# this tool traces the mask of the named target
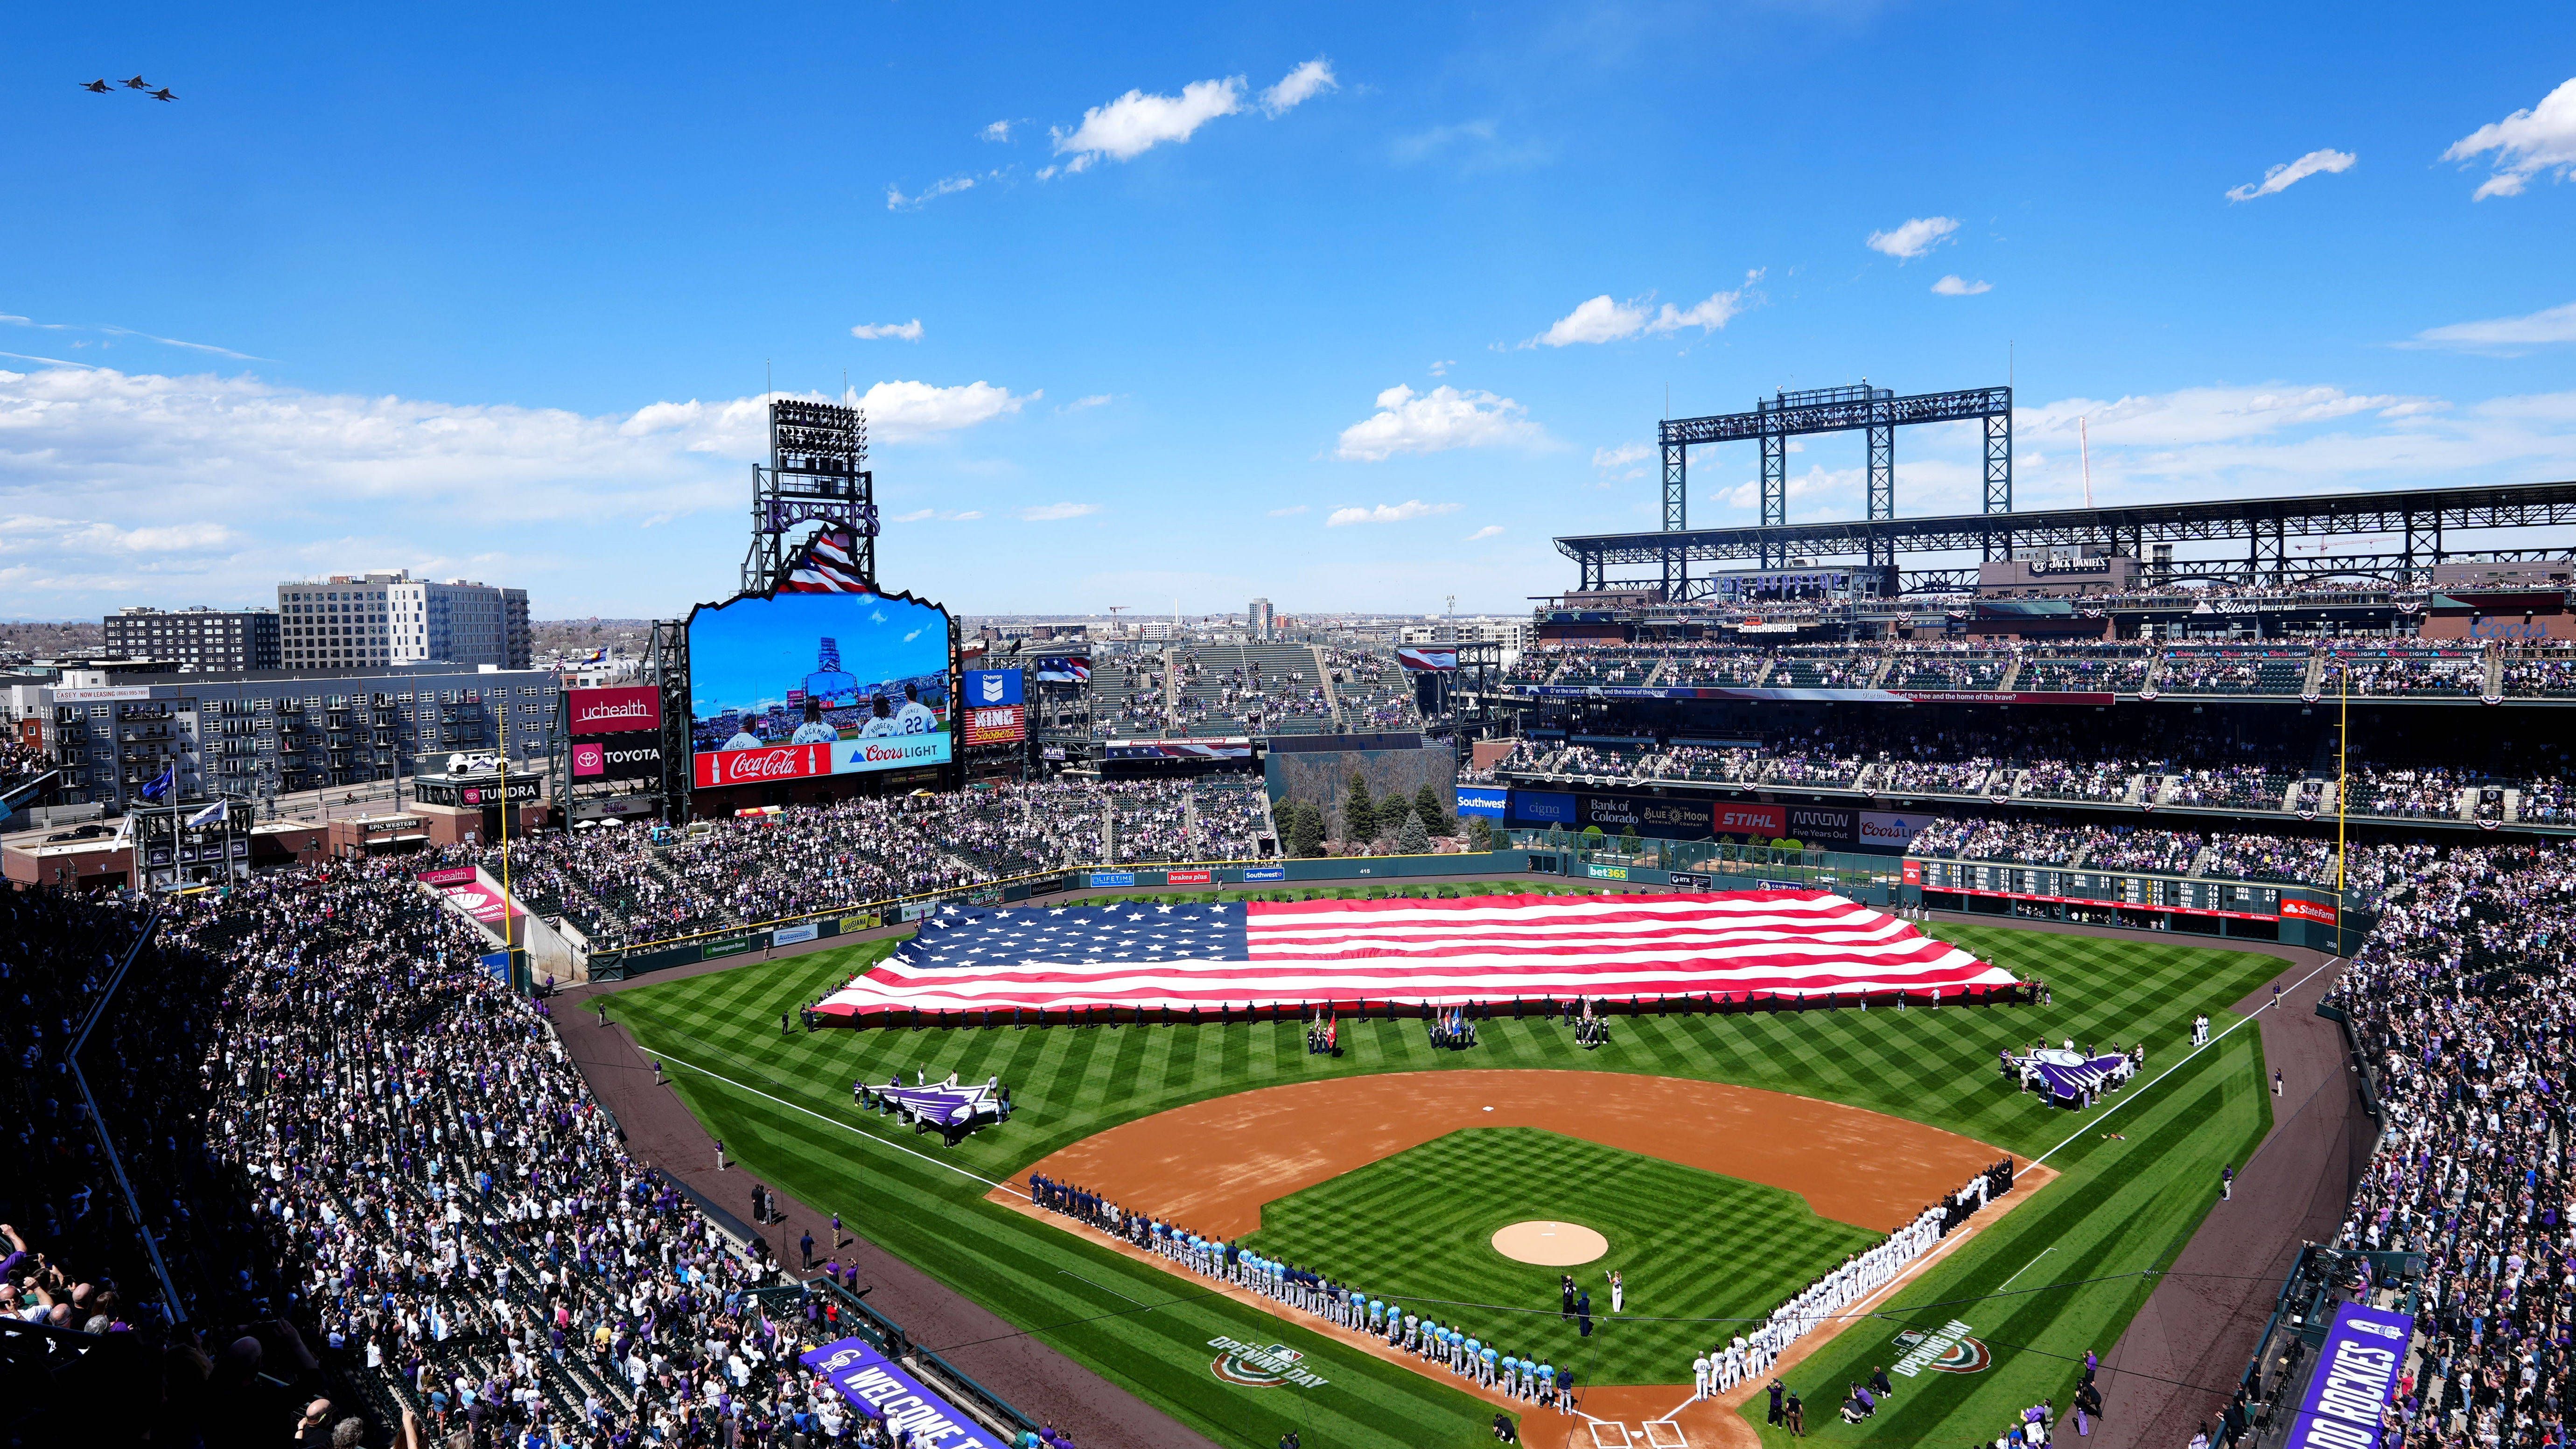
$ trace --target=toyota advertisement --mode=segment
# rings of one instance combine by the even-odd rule
[[[610,735],[573,741],[570,747],[571,775],[577,781],[659,778],[662,772],[662,745],[658,734],[641,733]]]
[[[745,595],[721,605],[699,606],[689,621],[692,767],[696,786],[707,788],[940,765],[951,761],[950,620],[940,607],[908,597],[871,593],[779,593],[772,596]]]
[[[1018,669],[962,671],[959,679],[964,712],[964,743],[970,747],[1021,742],[1027,738],[1022,671]]]

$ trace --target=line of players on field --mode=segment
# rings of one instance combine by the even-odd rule
[[[1514,1399],[1574,1414],[1574,1372],[1545,1362],[1507,1354],[1459,1330],[1364,1293],[1227,1242],[1199,1236],[1173,1224],[1123,1210],[1100,1195],[1034,1174],[1029,1179],[1032,1200],[1037,1206],[1066,1214],[1206,1277],[1246,1287],[1340,1327],[1365,1334]]]

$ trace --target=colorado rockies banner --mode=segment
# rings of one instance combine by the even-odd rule
[[[2382,1417],[2402,1371],[2414,1326],[2413,1316],[2347,1302],[2339,1306],[2283,1449],[2378,1449]]]
[[[911,1443],[935,1445],[943,1449],[1005,1449],[1004,1443],[944,1399],[931,1392],[862,1338],[845,1338],[800,1355],[799,1363],[824,1375],[838,1392],[867,1416],[885,1421],[889,1430],[909,1430]]]

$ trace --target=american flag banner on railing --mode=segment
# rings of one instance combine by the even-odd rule
[[[1784,996],[1939,991],[1944,997],[2015,984],[2012,975],[1879,910],[1818,890],[1697,895],[1529,896],[1196,904],[1154,902],[1027,908],[944,907],[895,953],[818,1004],[820,1017],[855,1017],[890,1011],[1114,1006],[1163,1008],[1394,1003],[1434,1005],[1570,997]]]

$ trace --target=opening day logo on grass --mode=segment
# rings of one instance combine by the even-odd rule
[[[1303,1359],[1302,1353],[1279,1344],[1257,1345],[1222,1336],[1209,1340],[1209,1347],[1219,1350],[1219,1356],[1211,1362],[1211,1372],[1219,1381],[1241,1386],[1261,1388],[1292,1386],[1303,1388],[1320,1387],[1329,1381],[1297,1366]]]
[[[1953,1320],[1936,1331],[1907,1330],[1895,1336],[1892,1342],[1906,1353],[1892,1369],[1895,1374],[1911,1377],[1928,1368],[1947,1373],[1964,1374],[1980,1372],[1991,1364],[1991,1353],[1987,1346],[1971,1336],[1972,1330],[1967,1324]]]

